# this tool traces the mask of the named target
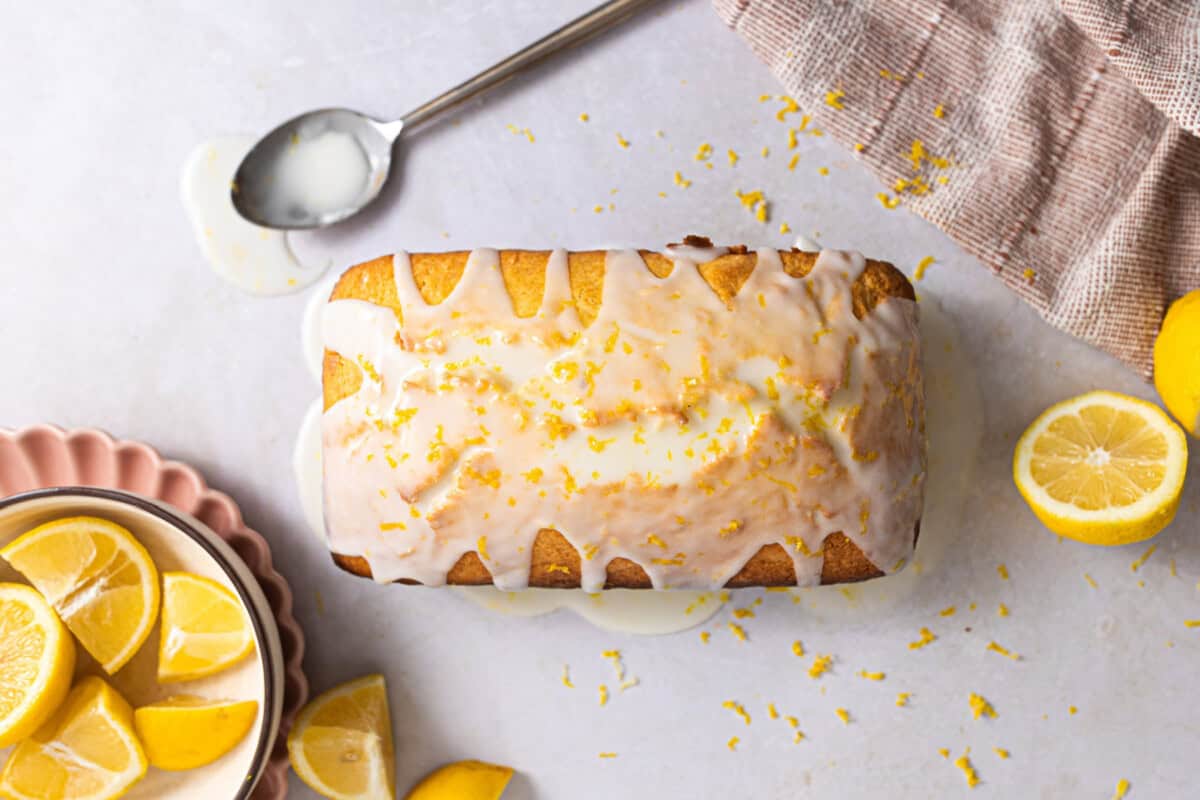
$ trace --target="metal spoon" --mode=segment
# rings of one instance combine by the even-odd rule
[[[244,158],[237,171],[231,191],[233,205],[241,216],[257,225],[279,229],[310,229],[331,225],[353,216],[377,197],[388,176],[393,145],[403,131],[414,129],[437,115],[505,81],[547,57],[610,28],[656,0],[610,0],[395,121],[385,122],[348,109],[324,109],[303,114],[277,127],[256,144]],[[283,173],[298,144],[326,135],[347,136],[357,145],[366,164],[364,185],[353,199],[340,198],[317,208],[305,198],[285,196]]]

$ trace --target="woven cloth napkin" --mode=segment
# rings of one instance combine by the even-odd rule
[[[1148,378],[1152,371],[1152,344],[1168,304],[1200,283],[1200,1],[1173,0],[713,0],[717,11],[771,68],[801,108],[861,159],[886,185],[880,203],[909,208],[944,230],[982,261],[1050,323],[1113,354]]]

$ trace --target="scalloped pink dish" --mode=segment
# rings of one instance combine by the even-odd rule
[[[62,515],[89,514],[106,517],[126,526],[145,544],[162,569],[189,569],[220,581],[237,594],[249,612],[258,645],[256,657],[224,674],[160,690],[152,679],[156,648],[151,641],[112,681],[136,705],[173,692],[260,700],[260,718],[255,729],[240,745],[216,763],[187,774],[153,770],[128,794],[129,799],[228,796],[237,800],[279,800],[287,795],[286,734],[308,694],[308,683],[300,667],[305,641],[292,612],[292,591],[272,565],[269,547],[262,537],[243,523],[238,506],[227,496],[208,487],[202,477],[188,465],[162,459],[151,447],[135,442],[117,441],[97,430],[68,431],[41,424],[18,431],[0,430],[0,543],[36,524]],[[16,576],[7,565],[0,565],[4,581]]]

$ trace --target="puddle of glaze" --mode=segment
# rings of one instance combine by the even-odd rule
[[[976,373],[953,319],[946,313],[931,292],[923,288],[920,306],[920,326],[926,401],[928,448],[926,492],[919,540],[913,563],[896,574],[853,585],[834,585],[792,590],[792,594],[800,599],[802,607],[818,619],[834,621],[884,615],[913,593],[924,579],[940,568],[957,532],[962,527],[968,493],[973,482],[983,427],[983,414]]]
[[[230,195],[233,178],[240,162],[256,140],[250,136],[231,136],[213,139],[195,148],[184,163],[181,186],[182,201],[205,259],[216,273],[242,290],[259,295],[278,295],[298,291],[319,279],[329,264],[310,266],[302,264],[293,254],[285,232],[259,227],[244,220],[235,210]]]
[[[322,327],[322,312],[336,283],[340,276],[333,276],[315,286],[307,301],[302,319],[301,344],[303,357],[310,374],[319,386],[321,382],[324,350]]]
[[[615,589],[589,595],[581,590],[529,589],[518,592],[504,592],[489,586],[479,587],[453,587],[454,592],[487,610],[507,615],[523,617],[538,616],[565,608],[570,609],[596,626],[608,631],[641,635],[663,635],[680,632],[701,624],[716,614],[723,604],[715,592],[633,590]]]
[[[293,451],[292,463],[302,511],[311,531],[322,543],[326,543],[323,509],[321,420],[323,401],[318,397],[309,406],[302,421]]]

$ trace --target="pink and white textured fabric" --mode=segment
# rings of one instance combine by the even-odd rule
[[[1152,344],[1168,304],[1200,284],[1200,2],[1177,0],[713,0],[718,13],[765,61],[799,104],[824,129],[857,154],[893,191],[887,195],[940,227],[990,267],[1050,323],[1112,353],[1148,378],[1152,371]]]

